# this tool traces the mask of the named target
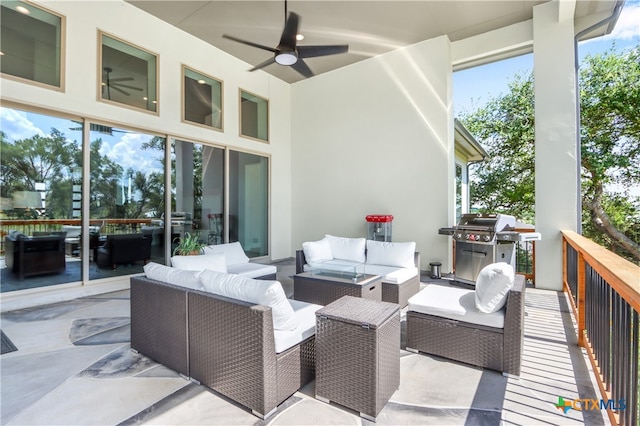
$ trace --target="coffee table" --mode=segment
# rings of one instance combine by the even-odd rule
[[[313,272],[305,272],[294,275],[294,292],[293,299],[321,305],[327,305],[344,296],[350,296],[381,301],[382,299],[382,285],[380,275],[362,274],[355,278],[351,276],[345,276],[339,272],[325,271],[315,271]]]

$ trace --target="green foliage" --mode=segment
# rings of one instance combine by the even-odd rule
[[[606,52],[584,58],[579,74],[581,107],[581,146],[583,221],[583,234],[630,258],[640,259],[639,241],[640,215],[640,199],[630,197],[629,189],[640,184],[640,44],[627,52],[619,53],[612,48]],[[517,74],[509,85],[509,93],[491,99],[484,107],[459,118],[482,144],[491,158],[472,169],[473,177],[470,190],[472,205],[482,212],[498,212],[510,214],[532,224],[535,218],[534,181],[534,140],[533,74],[526,76]]]
[[[185,255],[202,254],[203,248],[207,245],[201,242],[199,238],[199,234],[191,234],[187,232],[183,237],[177,237],[173,240],[179,244],[175,247],[173,251],[173,255]]]

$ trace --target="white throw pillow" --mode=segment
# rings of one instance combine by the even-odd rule
[[[326,237],[320,240],[309,242],[303,242],[302,247],[305,257],[306,263],[309,264],[316,262],[328,260],[332,260],[333,258],[330,245],[328,240]]]
[[[171,284],[198,290],[204,290],[199,278],[200,271],[193,271],[177,269],[164,265],[153,262],[151,262],[143,266],[146,277],[152,279],[164,282]]]
[[[513,286],[515,278],[513,267],[506,263],[500,262],[485,266],[480,272],[476,281],[475,292],[476,306],[480,312],[491,313],[496,312],[502,308],[506,303],[509,292]]]
[[[416,242],[384,242],[371,240],[367,240],[366,245],[367,249],[366,260],[367,264],[410,268],[415,267],[414,256],[416,246]]]
[[[186,256],[175,256],[171,257],[171,263],[174,268],[185,270],[198,271],[202,271],[206,269],[221,272],[227,272],[227,266],[224,253],[215,253],[213,254],[209,254]]]
[[[365,262],[365,258],[366,238],[349,238],[326,235],[325,237],[329,242],[332,254],[334,259],[346,260],[363,263]]]
[[[205,270],[200,275],[200,281],[206,291],[219,295],[248,302],[271,307],[274,329],[283,330],[294,330],[297,325],[294,318],[294,311],[287,299],[281,284],[279,281],[258,280],[244,277],[239,275],[218,273],[213,271]]]
[[[211,245],[204,248],[204,254],[224,253],[226,258],[226,264],[230,266],[249,262],[249,257],[245,254],[244,250],[239,242],[232,242],[234,243],[229,243],[217,245]]]

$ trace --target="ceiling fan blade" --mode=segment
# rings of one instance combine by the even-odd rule
[[[307,65],[302,59],[297,59],[299,60],[295,63],[291,65],[292,68],[301,74],[306,78],[312,77],[314,75],[310,68]]]
[[[131,81],[135,79],[132,77],[122,77],[120,78],[110,78],[109,81],[113,83],[114,82]]]
[[[293,12],[290,12],[284,27],[281,37],[280,41],[279,46],[285,46],[293,50],[296,46],[296,37],[298,32],[299,20],[300,20],[299,15]]]
[[[107,86],[109,91],[109,89],[111,89],[115,90],[121,93],[126,96],[130,96],[131,95],[127,92],[115,86],[111,85],[112,86]]]
[[[124,88],[125,88],[138,91],[143,91],[143,89],[141,88],[123,84],[119,83],[115,83],[111,82],[111,87]]]
[[[275,57],[272,57],[255,66],[251,69],[248,71],[254,71],[265,67],[275,62]]]
[[[274,53],[278,53],[276,49],[249,41],[248,41],[234,37],[229,35],[223,34],[223,36],[221,37],[250,46],[261,49],[269,51]]]
[[[307,58],[332,55],[344,53],[348,53],[348,45],[321,45],[317,46],[297,46],[298,58]]]

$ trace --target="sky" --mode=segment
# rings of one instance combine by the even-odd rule
[[[483,106],[491,99],[508,92],[508,82],[513,80],[513,76],[517,74],[528,74],[533,68],[533,54],[528,54],[482,66],[460,71],[454,73],[454,107],[456,115],[462,111],[473,111]],[[580,62],[587,54],[594,54],[606,51],[615,44],[617,51],[625,50],[640,42],[640,0],[627,0],[620,15],[613,32],[606,36],[579,43],[578,50],[578,55]],[[482,80],[482,84],[477,83]]]

